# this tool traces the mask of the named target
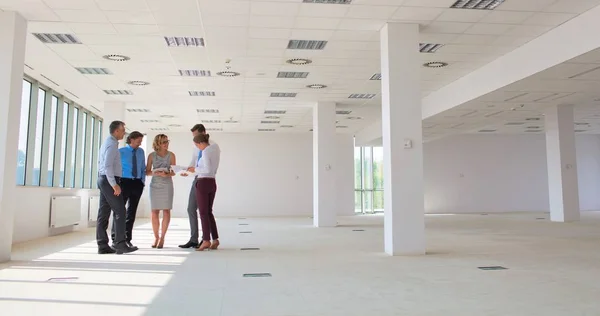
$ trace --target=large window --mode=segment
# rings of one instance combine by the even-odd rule
[[[102,122],[100,118],[75,103],[68,100],[55,91],[28,77],[23,82],[21,112],[18,145],[18,152],[16,181],[17,185],[37,186],[87,188],[91,187],[91,179],[95,179],[93,173],[97,172],[97,167],[94,162],[97,158],[98,149],[95,145],[96,141],[101,134]]]
[[[28,80],[23,80],[22,95],[20,122],[18,146],[17,168],[16,181],[17,185],[25,185],[26,169],[27,149],[27,145],[29,121],[30,104],[31,96],[32,85]]]
[[[368,213],[383,212],[383,151],[381,147],[355,147],[354,157],[355,161],[355,211],[358,213]]]

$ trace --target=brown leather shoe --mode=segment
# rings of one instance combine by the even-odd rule
[[[220,244],[219,240],[213,240],[211,245],[210,248],[212,250],[217,250],[217,249]]]
[[[203,251],[210,248],[211,246],[211,242],[209,241],[203,241],[200,246],[195,250],[198,251]]]

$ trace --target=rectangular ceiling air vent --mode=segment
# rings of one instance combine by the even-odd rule
[[[81,74],[92,75],[112,75],[112,73],[109,69],[105,68],[100,68],[82,67],[78,67],[76,68]]]
[[[573,132],[577,133],[586,132],[586,130],[576,130]]]
[[[542,127],[538,126],[528,126],[527,129],[539,129]]]
[[[106,94],[111,95],[133,95],[133,92],[129,90],[103,90]]]
[[[487,133],[496,132],[496,130],[490,129],[482,129],[484,130],[480,130],[477,132],[483,133]]]
[[[352,113],[352,111],[350,110],[336,110],[336,114],[339,115],[348,115]]]
[[[211,77],[211,71],[207,70],[179,70],[179,74],[182,76],[189,77]]]
[[[329,4],[351,4],[352,0],[303,0],[303,3],[312,3]]]
[[[524,120],[529,121],[540,121],[540,118],[527,118]]]
[[[339,125],[335,127],[338,128],[343,128],[341,129],[345,128],[348,128],[348,126],[345,126]]]
[[[276,120],[280,119],[280,116],[265,116],[265,119]]]
[[[377,73],[373,75],[372,75],[370,79],[368,80],[381,80],[381,73]]]
[[[215,92],[213,91],[188,91],[189,95],[192,96],[215,96]]]
[[[265,109],[264,114],[270,114],[281,115],[286,114],[287,111],[285,110],[266,110]]]
[[[434,53],[440,48],[444,45],[442,44],[438,44],[424,43],[420,43],[420,47],[419,48],[421,53]]]
[[[534,133],[537,132],[541,132],[541,130],[539,129],[530,129],[525,131],[526,132],[530,132]]]
[[[239,123],[239,121],[233,120],[225,120],[227,121],[223,121],[223,123]]]
[[[167,44],[167,46],[172,47],[201,47],[205,46],[204,40],[203,38],[191,37],[169,37],[165,36],[164,38]]]
[[[259,132],[273,132],[276,130],[274,129],[258,129]]]
[[[506,0],[458,0],[449,8],[462,9],[468,9],[489,10],[493,10]]]
[[[202,120],[202,123],[209,124],[221,123],[221,120]]]
[[[132,108],[129,108],[125,109],[129,112],[140,113],[146,113],[151,111],[147,109]]]
[[[295,126],[291,125],[282,125],[279,127],[284,128],[292,128]]]
[[[506,123],[505,125],[510,126],[525,125],[524,124],[523,122],[508,122],[510,123]]]
[[[160,120],[147,119],[144,119],[140,120],[140,122],[145,123],[158,123],[159,121]]]
[[[170,129],[166,128],[150,128],[150,130],[155,131],[167,131]]]
[[[297,95],[297,93],[288,93],[278,92],[274,92],[270,94],[270,97],[296,97]]]
[[[196,109],[197,113],[209,113],[214,114],[219,113],[219,110],[217,109]]]
[[[205,130],[210,131],[223,131],[223,129],[221,128],[208,128]]]
[[[309,72],[278,72],[277,77],[278,78],[291,78],[296,79],[307,78],[307,77],[309,74]]]
[[[327,41],[319,40],[290,40],[288,43],[287,49],[309,50],[323,50],[327,44],[328,43]]]
[[[582,122],[575,122],[575,124],[574,122],[575,126],[586,126],[590,125],[590,123]]]
[[[69,34],[51,33],[33,33],[34,36],[44,43],[49,44],[82,44],[82,42],[73,35]]]
[[[281,122],[278,120],[263,120],[262,119],[261,124],[278,124]]]
[[[352,94],[347,98],[354,99],[371,99],[375,97],[377,95],[375,94]]]

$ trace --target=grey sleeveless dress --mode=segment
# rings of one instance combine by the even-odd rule
[[[168,210],[172,209],[173,203],[174,190],[172,177],[165,177],[153,176],[150,185],[150,192],[151,210]],[[153,152],[153,158],[152,169],[161,168],[166,168],[170,170],[170,162],[171,152],[168,152],[165,157],[161,157],[155,152]]]

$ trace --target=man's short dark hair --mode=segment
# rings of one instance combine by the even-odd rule
[[[191,132],[206,133],[206,130],[204,125],[202,124],[196,124],[191,128]]]
[[[110,134],[112,134],[116,132],[116,130],[120,128],[120,127],[125,125],[125,123],[121,121],[114,121],[110,123],[109,130]]]
[[[143,138],[144,136],[141,132],[137,131],[133,131],[127,136],[126,141],[127,144],[130,144],[132,140],[140,138]]]

